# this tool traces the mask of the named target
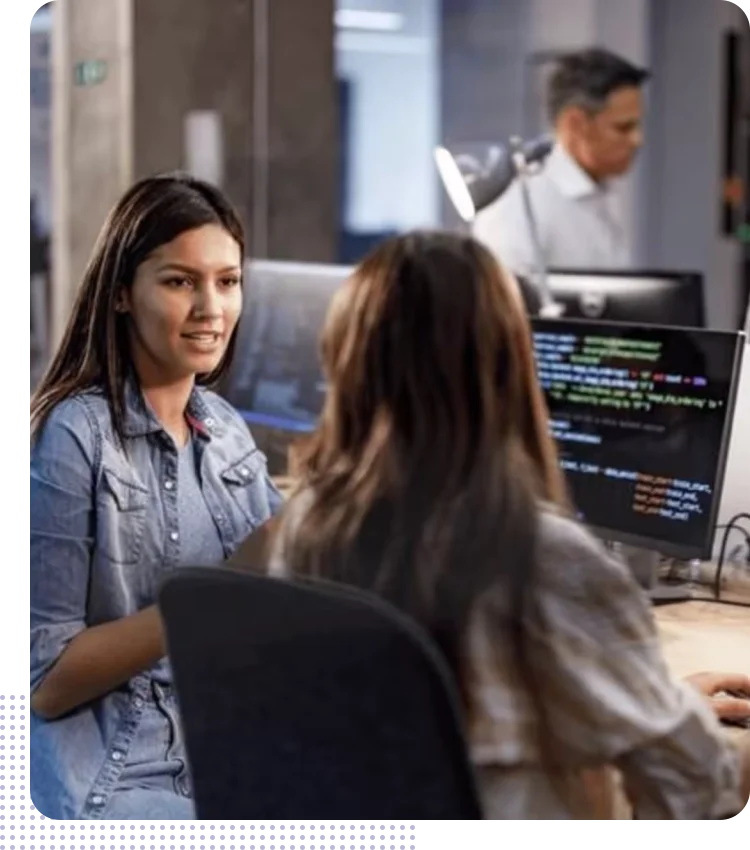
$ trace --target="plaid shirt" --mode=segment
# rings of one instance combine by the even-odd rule
[[[538,545],[539,585],[537,597],[545,627],[530,627],[531,662],[542,677],[546,704],[553,707],[549,730],[575,766],[583,770],[610,765],[618,769],[638,818],[710,818],[739,812],[739,755],[704,698],[691,685],[673,678],[666,667],[650,603],[624,564],[614,558],[578,524],[545,511],[542,517]],[[487,598],[478,607],[469,638],[469,664],[472,704],[469,735],[488,817],[512,818],[563,818],[571,816],[556,795],[542,766],[529,696],[507,672],[512,669],[507,647],[490,644],[489,618],[505,604],[503,598]]]
[[[566,763],[581,774],[595,815],[611,816],[612,766],[618,770],[638,818],[706,818],[730,816],[741,810],[739,753],[727,737],[705,699],[691,686],[672,677],[666,667],[649,601],[624,564],[610,556],[603,546],[577,523],[544,510],[541,517],[537,556],[539,625],[528,625],[531,665],[543,679],[545,705],[554,709],[549,715],[549,733],[565,753]],[[492,618],[502,616],[505,596],[499,589],[480,600],[469,630],[465,663],[470,703],[468,722],[469,739],[486,817],[512,819],[567,819],[572,812],[556,792],[540,754],[534,706],[528,693],[513,674],[512,648],[493,637]],[[280,537],[293,541],[293,529],[304,508],[304,493],[288,502]],[[272,548],[268,572],[283,577],[286,572],[278,544]]]

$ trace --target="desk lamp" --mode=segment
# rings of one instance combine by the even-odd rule
[[[555,318],[562,315],[564,307],[554,301],[548,285],[546,267],[528,187],[528,178],[552,150],[553,140],[548,136],[543,136],[528,143],[517,137],[512,138],[508,145],[494,145],[490,148],[485,162],[480,162],[475,156],[464,154],[453,155],[446,147],[440,146],[435,149],[434,157],[443,184],[450,199],[458,213],[464,221],[471,222],[479,212],[500,197],[516,180],[520,181],[524,210],[529,229],[534,255],[534,268],[530,276],[530,282],[539,292],[541,303],[539,313],[540,317]]]

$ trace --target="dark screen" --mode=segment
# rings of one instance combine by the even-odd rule
[[[692,327],[704,327],[703,282],[701,274],[684,272],[634,272],[569,270],[553,269],[548,272],[548,285],[554,300],[564,306],[564,316],[570,318]],[[523,295],[530,316],[537,315],[541,304],[538,294],[527,280],[519,279]]]
[[[732,413],[734,377],[739,350],[737,334],[694,330],[609,324],[584,321],[534,319],[533,326],[538,372],[550,412],[551,430],[556,439],[571,493],[582,520],[591,526],[612,532],[612,537],[627,542],[642,541],[686,557],[703,557],[710,548],[713,518],[718,501],[722,467]]]
[[[245,284],[243,313],[238,330],[235,356],[225,393],[228,399],[241,413],[251,426],[262,426],[283,431],[302,433],[313,430],[323,404],[325,389],[319,358],[319,340],[331,297],[351,271],[347,267],[268,262],[264,261],[252,265]]]

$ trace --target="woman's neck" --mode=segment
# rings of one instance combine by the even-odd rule
[[[175,382],[166,383],[142,381],[141,386],[144,397],[161,424],[178,446],[185,446],[189,437],[189,427],[185,417],[186,410],[189,398],[194,386],[194,376]]]

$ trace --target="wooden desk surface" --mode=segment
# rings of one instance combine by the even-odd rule
[[[680,677],[703,671],[750,673],[750,609],[722,605],[706,601],[691,601],[655,608],[655,615],[661,637],[666,660],[672,672]]]

